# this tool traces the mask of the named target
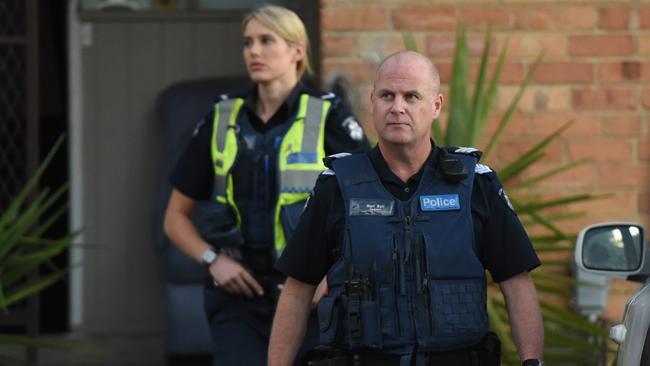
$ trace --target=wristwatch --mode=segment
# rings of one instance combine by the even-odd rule
[[[201,255],[202,264],[207,268],[217,259],[218,255],[218,253],[212,248],[210,248],[203,252],[202,257]]]
[[[538,359],[527,359],[522,362],[522,366],[544,366],[544,362]]]

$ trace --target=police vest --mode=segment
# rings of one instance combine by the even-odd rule
[[[345,204],[346,215],[344,236],[341,256],[327,274],[329,294],[320,301],[319,308],[320,343],[348,348],[374,348],[386,353],[408,355],[417,347],[418,352],[444,351],[479,343],[488,328],[485,271],[475,251],[475,238],[470,206],[476,158],[462,154],[454,154],[467,169],[467,176],[456,183],[448,183],[437,175],[429,165],[425,165],[421,182],[410,200],[400,201],[390,194],[381,183],[368,157],[364,154],[339,158],[332,163]]]
[[[276,157],[278,188],[278,195],[271,213],[273,222],[272,242],[276,250],[280,251],[285,248],[288,234],[284,226],[291,220],[293,225],[302,211],[303,204],[313,187],[319,173],[325,168],[322,161],[325,155],[324,146],[325,121],[331,105],[330,101],[304,94],[300,98],[298,111],[293,122],[280,134],[271,154],[265,157]],[[239,98],[223,100],[214,105],[213,133],[211,141],[211,154],[215,176],[215,184],[214,191],[218,202],[230,206],[235,214],[237,226],[241,228],[242,220],[241,210],[235,202],[232,170],[240,154],[241,145],[246,143],[241,135],[241,127],[236,120],[245,100]]]

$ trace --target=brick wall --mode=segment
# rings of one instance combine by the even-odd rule
[[[650,116],[650,0],[634,1],[462,0],[321,0],[323,75],[325,82],[336,75],[346,76],[353,86],[353,100],[357,113],[369,132],[373,134],[368,97],[375,66],[386,55],[403,48],[401,32],[408,30],[413,32],[419,50],[431,58],[438,66],[444,85],[449,81],[456,25],[462,20],[468,27],[471,54],[478,60],[482,47],[486,23],[490,21],[494,29],[493,40],[498,50],[508,39],[509,53],[502,77],[503,83],[498,99],[494,122],[514,94],[534,58],[543,50],[545,57],[496,153],[492,155],[490,163],[497,167],[567,121],[574,120],[574,125],[549,149],[546,159],[531,169],[531,173],[565,162],[589,158],[594,164],[581,166],[545,182],[537,189],[540,194],[555,196],[581,192],[609,194],[605,199],[576,205],[576,209],[587,209],[588,217],[568,222],[566,228],[577,230],[584,225],[605,220],[640,221],[650,230]],[[487,131],[495,130],[492,122]]]

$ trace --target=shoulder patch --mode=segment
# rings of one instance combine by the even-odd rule
[[[458,153],[460,153],[470,155],[473,153],[481,151],[477,149],[472,147],[459,147],[453,152]]]
[[[362,128],[360,124],[354,116],[349,116],[342,122],[342,126],[350,137],[353,140],[358,142],[363,140],[364,133]]]
[[[484,174],[489,173],[493,171],[489,166],[482,164],[476,164],[475,171],[475,173],[480,174]]]
[[[331,169],[332,167],[332,162],[337,159],[347,156],[351,155],[351,154],[346,152],[342,152],[340,153],[334,154],[327,156],[323,159],[323,162],[325,166]]]
[[[328,93],[321,95],[320,98],[325,100],[332,99],[336,98],[338,96],[332,92],[328,92]]]

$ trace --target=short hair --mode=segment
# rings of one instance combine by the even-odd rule
[[[434,92],[438,93],[440,89],[440,78],[439,73],[434,63],[430,59],[419,53],[415,51],[399,51],[391,54],[382,60],[376,70],[375,82],[379,74],[385,63],[394,58],[399,56],[406,55],[411,55],[415,56],[423,61],[430,66],[431,74],[431,78],[434,88]]]
[[[280,6],[270,5],[265,5],[254,9],[243,18],[242,25],[242,32],[250,20],[255,19],[276,33],[285,40],[288,44],[302,44],[305,49],[305,56],[302,60],[298,62],[296,71],[299,79],[306,73],[313,74],[309,59],[311,54],[309,41],[304,24],[295,12]]]

